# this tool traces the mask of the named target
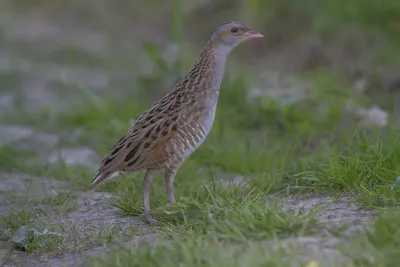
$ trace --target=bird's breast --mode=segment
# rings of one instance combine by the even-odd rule
[[[178,129],[176,135],[170,143],[169,150],[178,158],[185,158],[191,155],[204,141],[210,132],[214,121],[215,113],[215,109],[209,109],[207,110],[203,110],[203,112],[194,112],[187,116],[182,116],[182,124]]]

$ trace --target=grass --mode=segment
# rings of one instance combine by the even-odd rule
[[[26,162],[30,157],[35,156],[35,152],[28,150],[14,149],[12,146],[8,145],[0,144],[0,169],[3,171],[19,171],[24,169],[26,165]]]
[[[342,252],[350,258],[342,259],[331,257],[329,261],[324,261],[324,255],[314,255],[314,258],[309,259],[302,257],[304,252],[297,245],[283,246],[282,238],[274,239],[267,243],[250,241],[246,242],[222,240],[212,233],[199,236],[188,232],[172,239],[161,237],[155,242],[144,242],[122,249],[110,251],[107,256],[88,260],[91,266],[141,266],[145,261],[148,266],[200,266],[328,266],[392,266],[398,263],[398,258],[396,252],[398,248],[397,226],[398,212],[377,214],[377,220],[369,223],[365,234],[357,237],[351,236],[345,237],[347,242],[342,248]],[[325,256],[329,257],[329,252]]]
[[[177,264],[183,266],[278,266],[290,266],[290,259],[287,261],[282,261],[282,257],[289,255],[296,256],[295,252],[287,253],[281,248],[270,249],[253,243],[248,244],[245,246],[234,243],[225,242],[221,242],[210,236],[207,238],[196,237],[188,238],[178,238],[175,240],[158,240],[154,243],[133,246],[118,253],[113,252],[110,256],[103,260],[96,259],[90,266],[141,266],[145,261],[147,266],[177,266]]]
[[[398,258],[395,252],[398,248],[399,244],[397,239],[398,227],[396,221],[399,215],[399,209],[395,209],[388,212],[378,214],[377,219],[373,222],[372,222],[367,226],[365,234],[356,239],[349,244],[354,245],[353,253],[351,256],[354,260],[355,266],[391,266],[394,264],[398,264]]]

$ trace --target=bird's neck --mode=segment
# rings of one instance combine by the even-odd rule
[[[232,47],[224,45],[219,45],[219,46],[215,48],[215,53],[213,59],[212,58],[213,71],[212,78],[213,76],[212,83],[212,87],[218,89],[220,88],[220,85],[222,81],[226,62],[228,56],[232,49]]]
[[[201,76],[204,80],[203,83],[207,83],[209,85],[203,84],[208,88],[202,88],[208,90],[219,90],[223,77],[226,61],[228,56],[232,49],[233,48],[224,44],[214,44],[210,41],[205,48],[204,48],[194,66],[193,71],[198,73],[200,78]]]

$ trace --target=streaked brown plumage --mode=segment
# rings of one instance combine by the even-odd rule
[[[177,84],[175,89],[163,97],[142,114],[128,131],[111,150],[101,163],[97,173],[92,181],[94,188],[109,179],[122,175],[142,170],[147,170],[143,182],[144,206],[144,215],[147,222],[152,223],[156,221],[150,216],[149,190],[150,184],[160,169],[164,169],[166,188],[170,202],[175,203],[173,191],[173,181],[176,173],[185,160],[201,145],[209,133],[213,124],[220,86],[227,56],[235,46],[246,40],[263,36],[244,25],[237,22],[226,22],[218,27],[201,53],[192,70]]]

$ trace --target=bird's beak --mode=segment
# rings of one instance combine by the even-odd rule
[[[250,29],[251,30],[249,30],[243,34],[246,38],[260,38],[265,37],[262,34]]]

